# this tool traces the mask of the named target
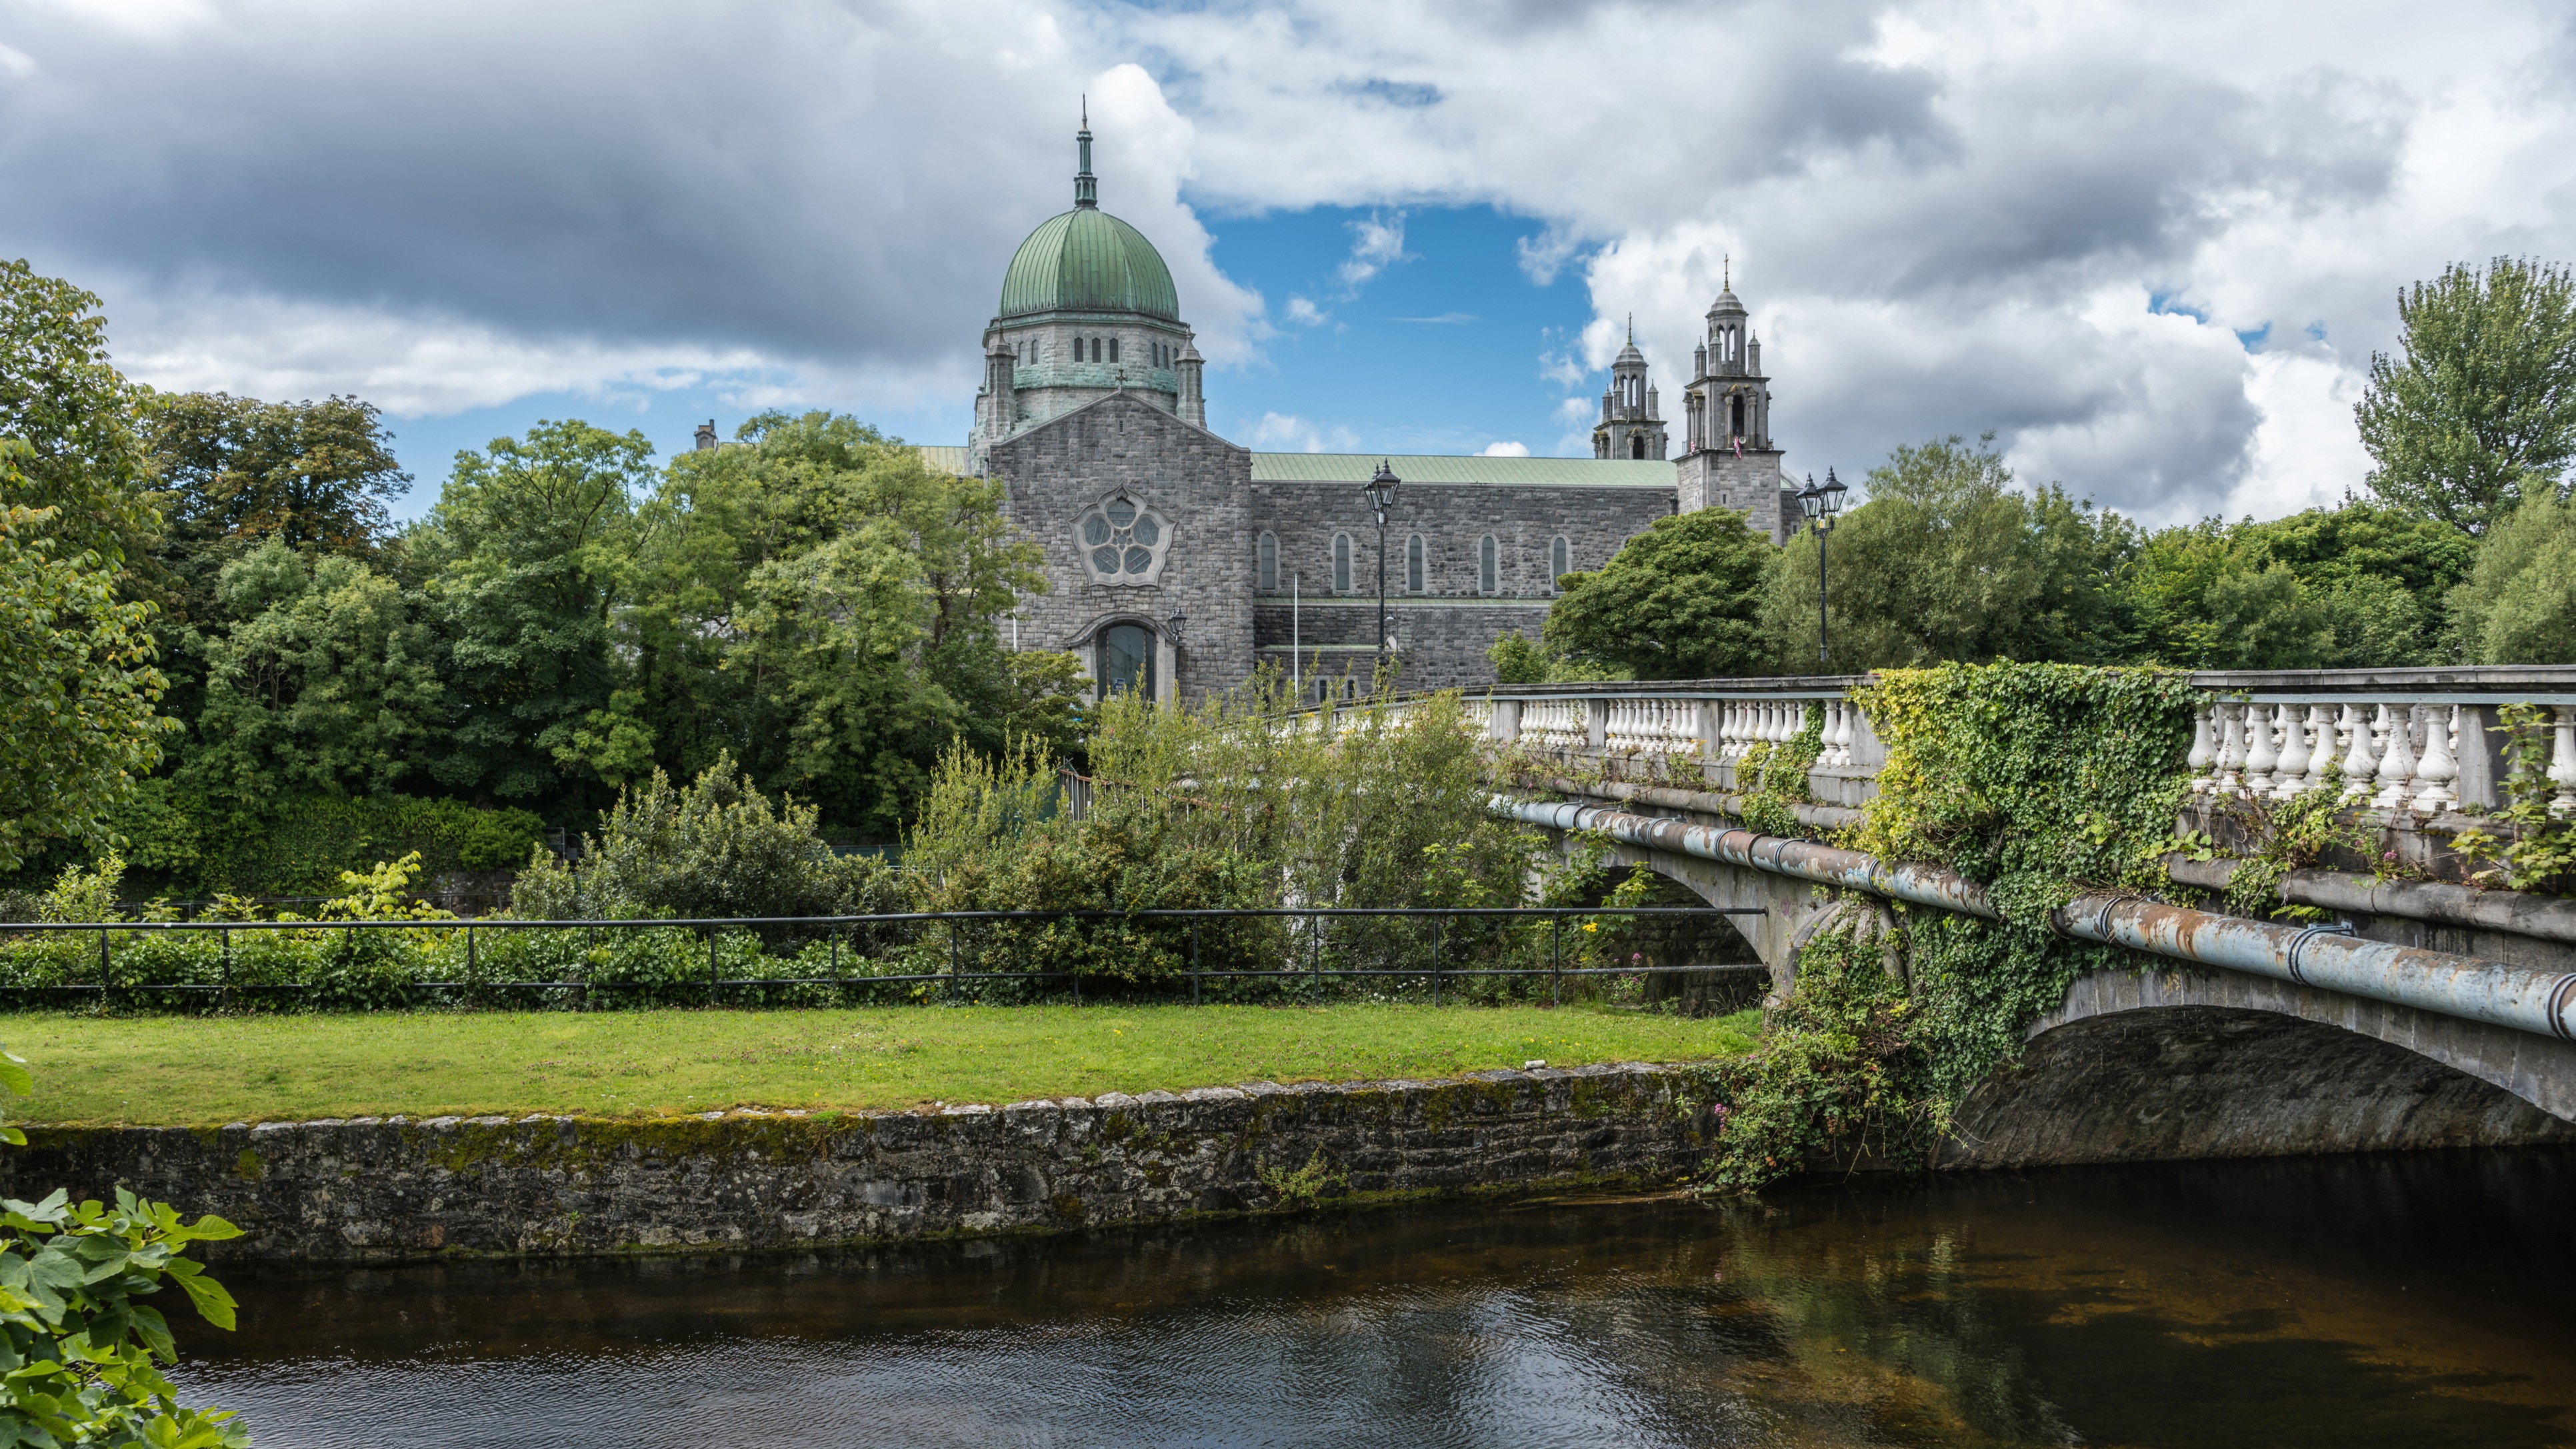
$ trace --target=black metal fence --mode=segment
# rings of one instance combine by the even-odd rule
[[[1432,1004],[1483,981],[1547,982],[1549,1003],[1561,1003],[1567,981],[1689,973],[1762,973],[1759,964],[1629,959],[1602,965],[1603,941],[1631,944],[1641,926],[1764,914],[1760,907],[1595,907],[964,911],[809,917],[562,920],[517,919],[0,923],[0,1001],[91,997],[107,1008],[230,1009],[269,999],[352,1010],[468,1002],[586,1008],[632,1005],[812,1005],[896,999],[927,1002],[1042,1000],[1052,986],[1080,1005],[1085,992],[1177,997],[1184,983],[1192,1004],[1254,986],[1265,999],[1324,998],[1326,982],[1388,981],[1426,987]]]

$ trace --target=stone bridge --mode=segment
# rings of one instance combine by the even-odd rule
[[[2326,762],[2339,762],[2351,811],[2423,878],[2388,882],[2352,868],[2293,871],[2279,886],[2284,899],[2335,912],[2334,926],[2286,926],[2148,902],[2085,898],[2059,913],[2064,933],[2126,947],[2135,968],[2088,975],[2029,1030],[2023,1063],[1992,1078],[1963,1106],[1954,1165],[1983,1166],[2576,1141],[2576,901],[2470,888],[2448,839],[2496,804],[2506,764],[2493,725],[2507,703],[2554,706],[2553,812],[2576,813],[2576,667],[2197,674],[2206,701],[2188,761],[2194,789],[2180,825],[2235,845],[2228,796],[2284,799],[2327,787]],[[1624,863],[1643,863],[1714,905],[1767,908],[1737,922],[1783,993],[1793,984],[1796,951],[1835,900],[1857,893],[1991,916],[1978,887],[1943,873],[1741,829],[1734,765],[1756,742],[1788,740],[1821,711],[1824,746],[1798,814],[1808,837],[1857,821],[1884,754],[1845,677],[1506,688],[1470,704],[1491,739],[1542,767],[1555,799],[1499,794],[1496,807],[1546,828],[1606,831]],[[2223,886],[2230,865],[2172,859],[2178,884]]]

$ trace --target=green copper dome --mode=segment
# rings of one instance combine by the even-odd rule
[[[1178,322],[1177,295],[1169,270],[1152,244],[1132,226],[1087,204],[1042,223],[1019,247],[1006,272],[998,313],[1005,318],[1055,311],[1132,312]]]

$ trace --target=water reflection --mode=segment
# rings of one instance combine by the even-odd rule
[[[2567,1370],[2576,1359],[2576,1248],[2562,1225],[2576,1154],[2492,1153],[2160,1167],[1799,1188],[1743,1208],[1621,1201],[1434,1209],[1064,1240],[953,1244],[849,1255],[230,1275],[247,1308],[239,1336],[190,1335],[189,1387],[245,1411],[264,1449],[346,1445],[1234,1444],[1251,1445],[2546,1445],[2576,1439]]]

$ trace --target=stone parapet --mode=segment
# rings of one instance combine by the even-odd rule
[[[441,1255],[588,1255],[651,1250],[792,1248],[934,1236],[1034,1232],[1283,1210],[1320,1202],[1672,1182],[1698,1165],[1700,1142],[1677,1070],[1634,1063],[1558,1070],[1490,1071],[1455,1080],[1225,1087],[852,1114],[742,1111],[640,1121],[559,1116],[347,1119],[187,1128],[32,1128],[29,1147],[0,1157],[0,1194],[29,1199],[66,1186],[77,1200],[121,1188],[235,1221],[247,1236],[206,1248],[212,1260],[386,1261]]]

